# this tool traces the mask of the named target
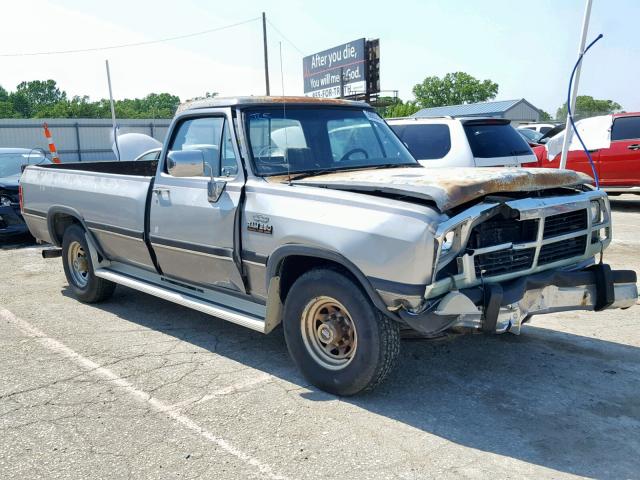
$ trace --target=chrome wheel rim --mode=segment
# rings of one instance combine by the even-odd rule
[[[308,303],[303,312],[301,326],[303,341],[308,352],[316,362],[328,369],[339,370],[344,368],[351,363],[355,355],[357,347],[357,334],[354,322],[346,308],[340,302],[330,297],[322,296],[313,299]]]
[[[82,245],[78,242],[73,242],[69,245],[68,252],[68,263],[69,269],[73,282],[79,287],[83,288],[88,284],[89,268],[89,261]]]

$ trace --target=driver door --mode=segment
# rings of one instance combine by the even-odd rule
[[[175,127],[162,166],[158,171],[153,188],[150,209],[150,226],[149,237],[160,268],[164,276],[208,288],[221,287],[244,292],[242,278],[234,260],[234,242],[235,220],[244,180],[238,161],[239,157],[230,122],[224,114],[213,116],[188,117]],[[205,176],[193,177],[175,177],[168,171],[166,157],[170,152],[181,150],[201,150],[205,163]],[[211,178],[226,181],[225,189],[217,201],[209,201],[207,187]]]

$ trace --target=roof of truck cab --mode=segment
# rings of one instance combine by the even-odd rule
[[[299,96],[239,96],[237,97],[216,97],[189,101],[182,104],[178,108],[177,113],[188,110],[197,109],[236,106],[236,107],[271,104],[302,105],[319,105],[368,107],[367,102],[338,99],[333,99]]]

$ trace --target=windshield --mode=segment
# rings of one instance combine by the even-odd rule
[[[32,154],[24,153],[25,154],[17,153],[0,153],[0,177],[7,177],[21,174],[21,167],[28,164],[33,165],[43,163],[52,163],[39,153]]]
[[[522,136],[527,138],[529,140],[534,142],[538,142],[543,135],[544,134],[528,129],[518,129],[518,131]]]
[[[307,173],[371,167],[407,165],[418,166],[417,162],[384,121],[376,113],[366,110],[339,108],[313,108],[287,107],[285,111],[282,107],[272,108],[251,109],[246,114],[247,128],[252,155],[257,174],[266,176],[290,173]]]

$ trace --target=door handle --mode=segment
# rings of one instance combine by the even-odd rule
[[[640,150],[640,144],[633,144],[626,147],[630,150]]]

